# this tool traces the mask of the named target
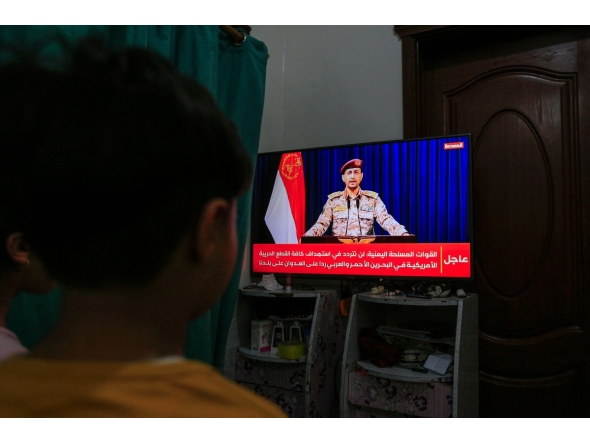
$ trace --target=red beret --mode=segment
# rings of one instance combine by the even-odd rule
[[[363,162],[363,161],[359,159],[352,159],[345,163],[342,167],[340,171],[341,174],[344,174],[345,171],[350,168],[360,168],[362,172]]]

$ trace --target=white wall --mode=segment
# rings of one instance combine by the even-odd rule
[[[264,152],[307,148],[395,139],[403,138],[402,101],[402,70],[401,41],[393,32],[393,25],[355,26],[260,26],[252,25],[252,36],[266,44],[270,55],[267,67],[266,90],[259,151]],[[249,270],[249,244],[246,251],[240,287],[250,283]]]
[[[260,152],[316,147],[403,138],[402,113],[402,87],[401,42],[393,32],[393,25],[380,26],[253,26],[252,35],[266,44],[270,55],[267,67],[266,96],[262,125]]]

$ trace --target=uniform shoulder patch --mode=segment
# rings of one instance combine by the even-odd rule
[[[332,194],[328,195],[328,198],[333,199],[333,198],[341,196],[344,193],[341,191],[337,191],[339,192],[330,193]]]
[[[376,198],[378,197],[378,193],[373,191],[363,190],[363,193],[369,197]]]

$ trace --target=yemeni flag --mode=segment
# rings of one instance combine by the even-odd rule
[[[301,152],[290,152],[282,155],[269,205],[264,219],[276,244],[296,244],[305,232],[305,184]]]

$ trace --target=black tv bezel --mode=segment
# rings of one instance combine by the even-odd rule
[[[406,282],[411,281],[440,282],[464,282],[469,283],[474,281],[474,238],[473,215],[473,154],[472,133],[452,133],[454,134],[403,139],[396,139],[367,142],[330,145],[326,146],[284,150],[261,152],[257,153],[257,163],[260,156],[269,154],[280,155],[287,153],[342,148],[350,148],[368,145],[375,145],[395,143],[405,143],[445,138],[466,137],[469,145],[468,162],[468,204],[470,239],[470,277],[446,277],[442,278],[430,277],[379,275],[366,275],[303,273],[292,274],[292,278],[301,279],[363,281],[385,280]],[[249,258],[250,262],[249,269],[251,278],[262,277],[263,273],[253,271],[253,249],[254,243],[251,237],[254,213],[252,209],[253,201],[251,207],[249,234],[250,241],[249,246]],[[276,273],[278,277],[286,277],[289,273]],[[253,177],[253,184],[257,178]]]

